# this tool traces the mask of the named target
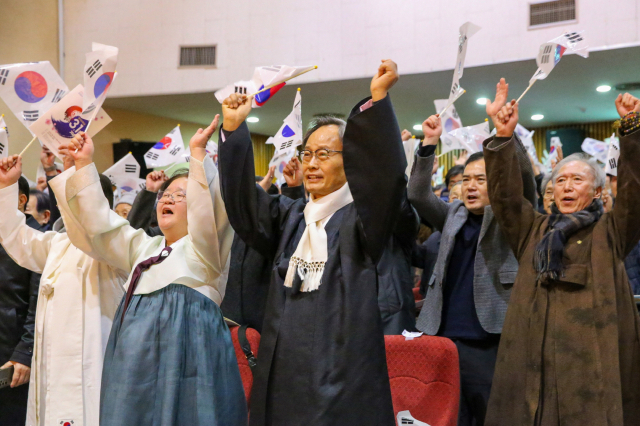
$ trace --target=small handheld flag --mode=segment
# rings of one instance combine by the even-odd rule
[[[144,156],[147,168],[165,167],[177,162],[181,162],[185,150],[179,124],[170,132],[152,147]]]

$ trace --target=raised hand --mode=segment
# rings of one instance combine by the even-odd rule
[[[22,158],[17,155],[14,155],[0,160],[0,189],[10,186],[17,182],[20,177],[22,173]]]
[[[491,118],[496,129],[496,137],[510,137],[512,136],[518,121],[518,106],[515,99],[508,103],[507,102],[509,87],[504,78],[501,78],[498,84],[497,83],[495,100],[491,102],[487,99],[486,108],[486,112]]]
[[[273,178],[275,173],[276,166],[275,165],[270,167],[267,174],[259,183],[259,184],[265,191],[266,192],[271,187]]]
[[[41,163],[47,176],[57,176],[57,170],[55,164],[55,155],[45,146],[43,146],[40,156]]]
[[[401,138],[403,142],[405,142],[412,138],[412,134],[407,129],[403,129],[401,133]]]
[[[456,165],[460,165],[464,166],[465,165],[467,160],[468,160],[469,155],[467,150],[462,150],[460,153],[460,157],[459,157],[455,155],[453,156],[454,164]]]
[[[211,124],[205,129],[201,128],[197,130],[196,134],[192,137],[189,144],[192,157],[202,162],[206,155],[206,146],[211,137],[216,130],[218,126],[220,114],[216,114]]]
[[[289,187],[294,187],[301,186],[303,182],[302,167],[298,158],[294,155],[289,162],[285,167],[283,171],[283,175],[288,186]]]
[[[42,192],[47,188],[47,181],[46,177],[42,176],[40,177],[38,177],[36,183],[36,189]]]
[[[149,173],[146,177],[146,184],[145,182],[146,189],[150,192],[157,193],[164,182],[168,180],[168,178],[163,171],[154,171]]]
[[[399,77],[396,63],[389,59],[380,61],[383,63],[379,66],[377,73],[372,79],[370,87],[373,102],[378,101],[386,97],[388,90],[397,82]]]
[[[245,120],[251,111],[252,107],[252,99],[246,95],[240,95],[233,93],[223,101],[222,107],[223,117],[223,129],[230,132],[236,130]]]
[[[624,118],[628,113],[633,111],[640,112],[640,100],[633,96],[628,93],[623,94],[625,95],[619,94],[615,102],[616,107],[617,111],[621,118]]]
[[[93,162],[94,146],[92,139],[84,132],[79,132],[66,144],[62,144],[61,148],[66,150],[75,163],[76,169],[78,170],[92,163]]]
[[[436,114],[431,116],[425,120],[422,124],[422,128],[424,135],[423,146],[432,145],[437,145],[440,137],[442,133],[442,126],[440,117]]]

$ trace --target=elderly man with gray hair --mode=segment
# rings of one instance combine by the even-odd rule
[[[488,173],[489,191],[494,213],[520,264],[505,320],[485,425],[510,425],[579,426],[589,425],[628,426],[640,424],[640,320],[633,299],[623,261],[640,239],[640,200],[637,195],[640,191],[640,101],[626,93],[615,101],[621,119],[620,136],[621,158],[619,173],[620,184],[615,209],[604,214],[601,197],[605,182],[604,174],[597,164],[581,155],[571,155],[557,165],[552,176],[554,202],[551,215],[539,214],[522,196],[522,186],[515,148],[513,133],[518,120],[518,106],[514,100],[491,117],[497,129],[496,137],[486,141],[484,150]],[[497,90],[509,90],[502,81]]]

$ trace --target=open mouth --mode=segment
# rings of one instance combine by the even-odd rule
[[[171,208],[169,207],[164,207],[162,210],[162,216],[168,215],[172,215],[174,214]]]
[[[467,201],[470,203],[472,203],[478,200],[478,196],[470,194],[468,195],[467,196]]]
[[[562,203],[567,203],[567,204],[572,202],[576,200],[575,199],[571,197],[563,197],[561,200]]]
[[[322,176],[314,174],[310,174],[306,176],[308,182],[317,182],[321,180],[322,178]]]

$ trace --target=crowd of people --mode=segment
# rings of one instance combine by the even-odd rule
[[[370,95],[355,105],[346,120],[325,116],[311,122],[300,149],[283,171],[286,183],[279,189],[272,184],[273,170],[264,178],[255,176],[253,146],[246,120],[252,108],[250,96],[232,93],[222,104],[222,115],[191,137],[189,170],[169,176],[162,171],[148,173],[144,190],[115,199],[112,183],[95,168],[93,140],[82,131],[61,149],[65,171],[56,170],[53,154],[44,148],[40,157],[46,177],[32,189],[22,175],[22,158],[14,155],[0,161],[0,365],[13,368],[11,386],[0,390],[0,426],[102,425],[205,425],[238,426],[348,425],[389,426],[395,422],[383,336],[415,331],[452,340],[458,350],[460,375],[459,425],[640,426],[640,317],[632,294],[640,292],[640,205],[635,196],[640,190],[640,100],[627,93],[616,98],[621,154],[617,176],[605,176],[603,167],[586,154],[561,155],[549,175],[542,175],[517,136],[518,104],[509,100],[509,86],[503,78],[486,110],[496,131],[480,152],[464,157],[447,172],[444,185],[435,187],[436,151],[443,129],[439,115],[429,116],[422,125],[424,137],[408,177],[403,140],[389,93],[399,76],[395,62],[383,60],[371,82]],[[262,333],[250,401],[246,399],[226,318]],[[205,146],[219,126],[219,164],[215,166]],[[422,270],[419,286],[424,302],[417,314],[414,298],[414,267]],[[430,235],[418,243],[420,227]]]

